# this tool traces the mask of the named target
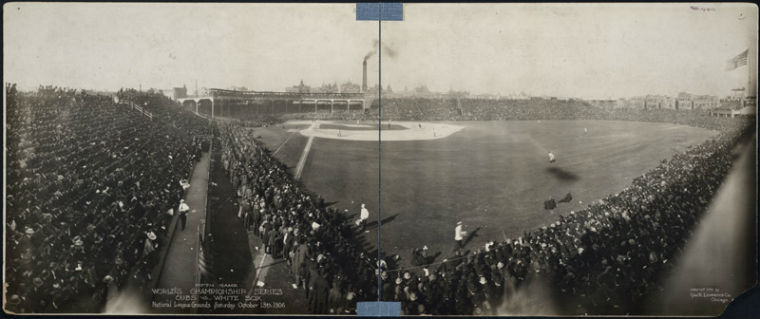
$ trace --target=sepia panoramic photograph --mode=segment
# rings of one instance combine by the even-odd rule
[[[387,305],[399,315],[518,316],[716,316],[757,282],[757,109],[758,7],[748,3],[479,3],[402,3],[379,5],[348,3],[85,3],[11,2],[3,10],[4,145],[3,310],[6,314],[303,315],[368,315],[366,305]]]

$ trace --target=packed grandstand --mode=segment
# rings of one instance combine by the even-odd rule
[[[42,87],[33,92],[21,92],[7,85],[7,126],[6,277],[9,309],[20,312],[101,312],[110,287],[123,287],[130,282],[148,287],[173,213],[184,193],[180,181],[189,179],[194,164],[214,134],[221,142],[222,161],[242,209],[243,224],[263,241],[269,254],[286,260],[295,284],[308,300],[309,312],[323,314],[355,314],[357,301],[378,299],[401,302],[404,314],[492,314],[509,295],[535,281],[549,282],[562,309],[571,313],[627,314],[639,312],[645,299],[661,287],[661,275],[667,273],[734,162],[733,148],[755,131],[755,118],[717,118],[704,111],[651,109],[602,109],[578,100],[563,101],[547,99],[507,100],[400,98],[382,100],[383,120],[445,121],[470,120],[616,120],[675,123],[719,131],[718,136],[678,154],[636,179],[623,191],[607,196],[543,228],[527,231],[519,238],[495,239],[490,247],[457,252],[457,256],[441,261],[422,260],[418,267],[404,268],[395,256],[378,256],[357,243],[358,231],[348,215],[322,202],[318,195],[305,188],[255,135],[244,127],[272,125],[284,119],[313,118],[342,120],[377,119],[380,111],[284,115],[280,117],[247,117],[244,123],[220,122],[212,124],[158,93],[123,89],[111,97],[55,87]],[[151,114],[136,111],[135,105]]]
[[[6,143],[7,160],[6,173],[6,277],[10,310],[42,312],[99,312],[103,306],[107,286],[111,284],[122,287],[131,279],[147,282],[155,265],[159,243],[164,243],[170,216],[167,212],[178,204],[184,192],[179,180],[187,179],[198,156],[206,145],[210,132],[206,122],[188,112],[179,112],[166,97],[129,90],[117,92],[123,103],[115,103],[113,97],[91,94],[78,90],[42,86],[36,92],[21,92],[11,85],[6,87],[7,100]],[[152,111],[152,119],[132,108],[126,100]],[[71,300],[82,301],[72,305]]]

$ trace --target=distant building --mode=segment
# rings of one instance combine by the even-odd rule
[[[613,99],[597,99],[595,100],[589,100],[587,101],[590,105],[601,108],[608,109],[612,109],[617,107],[618,103],[618,101]]]
[[[719,106],[714,110],[720,110],[718,109],[727,110],[736,110],[742,108],[743,102],[745,100],[743,94],[741,95],[730,95],[720,99]]]
[[[721,102],[717,96],[705,95],[696,95],[684,92],[680,92],[676,100],[677,102],[677,109],[697,110],[701,110],[712,109],[719,107]]]
[[[299,85],[294,86],[286,88],[286,92],[295,93],[311,93],[311,88],[303,83],[303,80],[301,80]]]
[[[343,93],[360,93],[361,91],[361,85],[350,82],[347,82],[340,85],[340,92]]]
[[[734,117],[741,116],[754,117],[756,113],[756,108],[752,106],[747,106],[734,109],[734,108],[727,107],[721,106],[722,107],[715,108],[710,110],[710,114],[714,116],[721,117],[729,117],[733,118]]]
[[[182,86],[184,87],[177,87],[173,88],[171,97],[175,100],[182,98],[186,98],[187,96],[187,89],[185,85]]]
[[[647,95],[634,97],[628,99],[622,100],[622,105],[619,107],[642,109],[674,109],[676,105],[675,101],[672,97],[661,95]]]
[[[646,105],[647,109],[675,109],[675,101],[672,97],[661,95],[648,95],[645,97]]]
[[[681,92],[677,97],[673,97],[661,95],[651,95],[641,96],[618,100],[618,107],[645,109],[663,109],[686,110],[697,110],[712,109],[718,107],[721,101],[717,96],[705,95],[697,95]]]
[[[373,86],[368,88],[365,92],[365,93],[372,94],[377,94],[381,89],[381,87],[376,84]]]
[[[415,93],[423,95],[428,94],[430,94],[430,91],[427,86],[423,84],[415,88],[414,91]]]
[[[336,83],[334,84],[322,84],[321,86],[314,89],[313,92],[318,93],[336,93],[340,92],[338,85]]]

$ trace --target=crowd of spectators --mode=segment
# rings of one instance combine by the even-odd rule
[[[180,181],[189,178],[192,168],[208,138],[207,123],[186,112],[177,112],[173,104],[156,93],[123,90],[118,93],[119,103],[111,96],[89,94],[84,91],[42,86],[35,92],[19,92],[14,85],[7,85],[7,140],[6,257],[7,309],[14,312],[99,312],[104,305],[109,287],[122,287],[128,281],[148,282],[156,261],[159,246],[167,232],[172,217],[170,213],[178,204],[184,192]],[[137,103],[154,113],[151,119],[134,110],[127,102]]]
[[[579,101],[523,100],[515,102],[464,100],[383,100],[383,118],[398,120],[480,120],[595,119],[669,122],[720,130],[719,136],[678,154],[637,178],[624,190],[595,202],[585,209],[562,216],[559,221],[516,238],[490,242],[480,249],[460,250],[437,263],[423,249],[415,253],[414,268],[400,269],[398,256],[377,257],[377,253],[363,243],[361,232],[347,213],[331,208],[294,178],[245,124],[220,122],[222,162],[237,193],[244,225],[262,239],[269,254],[286,259],[296,287],[304,289],[311,313],[354,314],[357,301],[376,299],[380,290],[383,300],[402,301],[404,314],[493,314],[518,289],[536,280],[549,283],[554,298],[570,313],[624,314],[638,311],[644,298],[659,287],[658,277],[667,272],[734,161],[731,150],[754,127],[748,119],[715,118],[696,111],[609,109],[596,108]],[[167,98],[155,92],[121,90],[113,97],[45,86],[25,94],[7,85],[7,148],[6,255],[7,309],[18,312],[88,312],[102,309],[108,286],[122,286],[129,280],[148,281],[162,237],[167,235],[169,223],[183,193],[182,181],[189,179],[195,161],[208,142],[208,121],[180,109]],[[373,113],[343,112],[324,116],[368,117]],[[153,118],[133,110],[132,104],[151,111]],[[246,125],[270,125],[268,118]]]
[[[250,130],[228,125],[222,129],[224,163],[240,197],[245,224],[266,242],[267,252],[287,259],[298,286],[305,288],[311,311],[318,313],[345,313],[353,311],[351,300],[371,300],[377,297],[377,275],[383,279],[380,289],[383,300],[401,301],[404,314],[496,314],[500,305],[522,286],[538,280],[548,284],[553,297],[567,313],[624,314],[641,312],[643,299],[660,287],[659,279],[670,267],[733,163],[732,148],[755,127],[752,120],[743,118],[731,119],[711,117],[704,113],[689,111],[660,110],[602,109],[580,103],[548,101],[544,104],[503,109],[487,119],[602,119],[669,122],[719,130],[718,136],[700,145],[693,146],[634,180],[625,190],[594,202],[585,209],[562,216],[559,221],[516,238],[490,242],[485,247],[469,250],[456,250],[454,255],[434,264],[423,249],[415,253],[414,268],[399,268],[398,256],[384,256],[379,260],[357,245],[357,231],[348,219],[348,214],[326,207],[288,174],[285,166],[276,160]],[[390,117],[397,120],[412,119],[478,119],[492,111],[484,110],[470,113],[454,111],[427,113],[391,113]]]
[[[284,120],[325,120],[358,121],[366,121],[377,120],[377,111],[373,112],[353,111],[335,111],[335,112],[297,113],[291,113],[279,115],[280,118]]]
[[[249,115],[243,117],[237,118],[233,120],[226,120],[226,121],[234,123],[239,126],[246,127],[267,127],[282,123],[282,119],[274,116],[268,115]]]
[[[734,159],[731,150],[742,134],[751,132],[751,127],[742,125],[735,129],[724,131],[720,136],[677,155],[636,179],[625,190],[597,201],[585,209],[562,217],[559,221],[518,238],[492,242],[468,255],[429,269],[421,276],[390,270],[390,277],[402,277],[399,284],[390,284],[384,296],[393,295],[392,300],[403,301],[405,314],[433,313],[440,314],[496,314],[499,306],[517,287],[538,278],[553,288],[553,298],[569,313],[624,314],[641,311],[647,295],[660,287],[659,277],[673,266],[672,260],[685,245],[694,224],[705,210],[715,192],[730,168]]]
[[[274,256],[287,259],[297,287],[305,288],[310,310],[315,313],[350,313],[354,311],[356,301],[376,298],[376,290],[371,287],[376,280],[372,259],[356,239],[347,215],[325,205],[323,201],[309,192],[288,173],[287,167],[270,155],[269,151],[254,135],[254,131],[233,124],[220,126],[222,162],[239,197],[242,209],[240,215],[246,227],[260,237],[265,244],[266,251]]]

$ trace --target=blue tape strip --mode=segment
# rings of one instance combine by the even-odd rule
[[[401,316],[401,302],[357,302],[357,315],[361,317],[397,317]]]
[[[356,4],[356,20],[367,21],[376,21],[380,20],[387,21],[403,21],[403,3],[391,3],[361,2]]]

